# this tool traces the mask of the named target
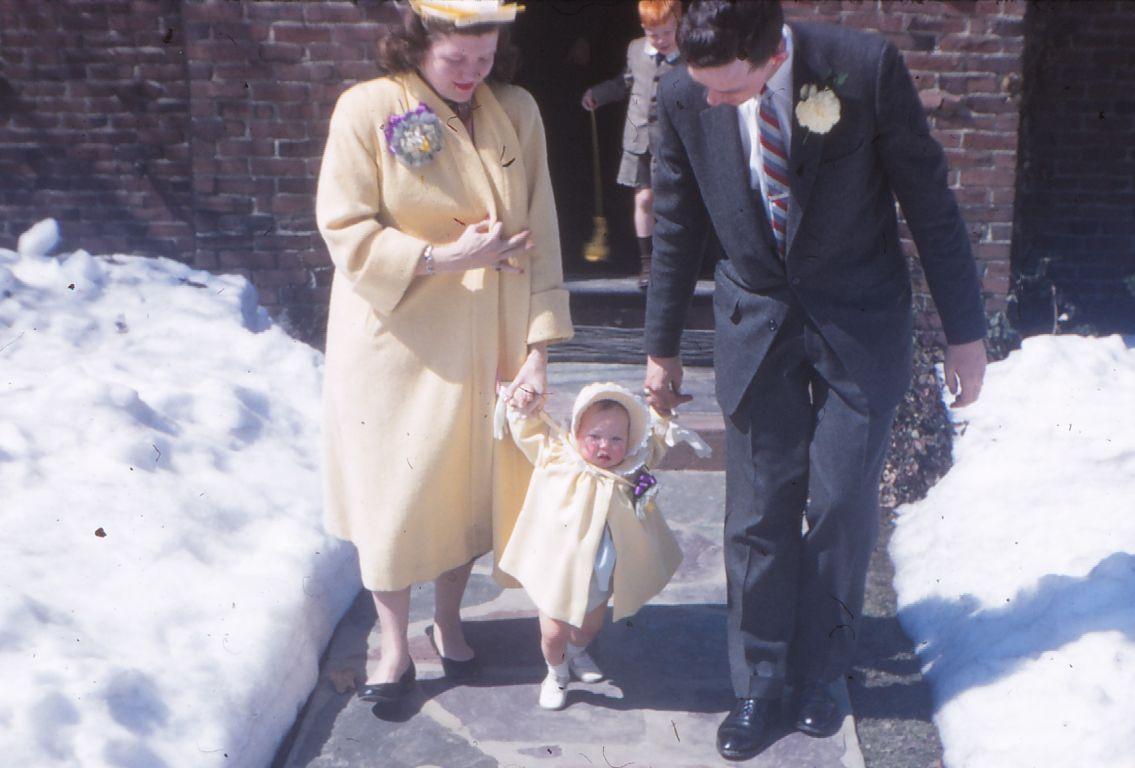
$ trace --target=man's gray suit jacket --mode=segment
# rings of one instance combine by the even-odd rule
[[[702,246],[712,226],[726,257],[717,266],[714,300],[716,385],[719,402],[726,414],[734,414],[791,305],[799,305],[877,410],[896,406],[909,386],[912,344],[912,301],[909,269],[900,248],[895,201],[902,207],[948,342],[954,345],[983,338],[986,329],[979,284],[966,230],[948,183],[944,152],[931,135],[916,89],[896,48],[878,36],[824,25],[794,24],[793,107],[804,85],[832,86],[841,103],[840,121],[826,134],[810,132],[794,120],[789,161],[792,201],[788,217],[786,259],[780,260],[759,190],[751,189],[748,160],[743,155],[735,106],[707,106],[705,92],[682,66],[663,77],[658,91],[658,142],[653,182],[656,223],[646,326],[646,352],[656,356],[676,356],[686,311],[697,277]]]

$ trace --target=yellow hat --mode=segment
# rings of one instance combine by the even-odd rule
[[[513,2],[506,3],[499,0],[410,0],[411,7],[419,16],[435,18],[453,23],[457,28],[486,23],[503,23],[512,22],[519,11],[523,10],[523,6]]]

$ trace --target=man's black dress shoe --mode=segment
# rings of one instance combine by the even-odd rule
[[[476,657],[462,661],[451,659],[442,655],[434,638],[434,629],[432,625],[425,628],[425,633],[429,639],[432,647],[440,658],[445,676],[453,680],[464,680],[477,677],[480,672],[480,665]]]
[[[372,703],[392,704],[401,700],[413,689],[416,677],[416,671],[412,660],[406,670],[397,681],[365,685],[358,691],[358,698],[364,701]]]
[[[773,701],[766,699],[749,699],[739,698],[728,715],[718,727],[716,746],[721,757],[732,760],[746,760],[756,755],[766,746],[765,742],[768,732],[773,710]]]
[[[825,738],[835,734],[840,729],[842,722],[838,704],[832,695],[828,684],[820,682],[812,682],[805,685],[800,700],[800,706],[795,728],[806,735],[818,738]]]

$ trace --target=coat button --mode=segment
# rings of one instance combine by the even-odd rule
[[[770,320],[768,324],[769,330],[773,332],[777,331],[777,324],[775,320]]]
[[[801,279],[798,277],[793,277],[791,280],[792,285],[798,285],[801,283]]]

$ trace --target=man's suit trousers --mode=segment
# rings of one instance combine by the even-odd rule
[[[833,680],[849,669],[870,556],[879,532],[878,485],[895,411],[871,412],[865,396],[799,307],[791,309],[736,412],[726,419],[727,482],[724,550],[728,590],[728,641],[732,683],[738,698],[779,698],[787,682]]]

